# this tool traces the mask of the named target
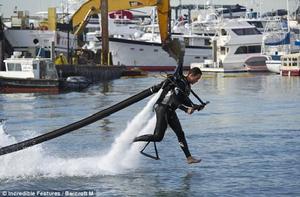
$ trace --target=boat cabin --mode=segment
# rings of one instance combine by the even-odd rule
[[[0,76],[3,77],[9,78],[30,79],[58,79],[58,75],[55,66],[51,60],[50,59],[40,58],[26,58],[20,57],[22,53],[14,52],[14,54],[9,58],[5,60],[4,59],[5,65],[5,71],[0,71]]]

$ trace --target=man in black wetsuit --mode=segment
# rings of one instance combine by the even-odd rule
[[[157,92],[161,87],[163,90],[155,105],[155,108],[157,120],[155,129],[153,135],[149,134],[136,137],[133,141],[135,142],[140,141],[145,141],[160,142],[163,138],[168,125],[170,126],[175,133],[178,139],[180,145],[186,157],[189,164],[194,163],[199,163],[202,159],[197,159],[191,156],[186,140],[185,135],[183,131],[175,110],[178,108],[184,111],[189,114],[191,114],[194,112],[196,105],[198,110],[204,109],[204,105],[200,106],[193,103],[188,97],[191,91],[191,84],[198,82],[202,75],[201,69],[195,67],[190,70],[186,76],[181,75],[173,76],[169,77],[161,83],[157,85],[152,87],[152,92]]]

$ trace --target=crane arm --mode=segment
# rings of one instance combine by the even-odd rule
[[[135,1],[131,0],[108,0],[108,12],[120,10],[124,10],[140,8],[150,6],[156,6],[157,8],[158,14],[159,26],[161,34],[161,38],[162,42],[168,39],[169,29],[169,9],[170,7],[169,0],[139,0]],[[75,34],[81,34],[86,25],[90,16],[100,13],[101,9],[101,0],[89,0],[84,3],[81,6],[73,15],[71,20],[73,28]]]
[[[168,54],[174,58],[180,65],[183,62],[184,48],[179,42],[178,40],[172,40],[170,36],[171,34],[169,21],[171,16],[170,4],[170,0],[108,0],[108,12],[120,10],[127,10],[146,7],[151,6],[157,6],[159,28],[162,45],[163,49],[168,52]],[[100,13],[101,9],[101,0],[89,0],[84,3],[81,6],[73,15],[71,19],[71,23],[73,27],[74,33],[77,35],[81,33],[85,27],[89,19],[92,15]]]

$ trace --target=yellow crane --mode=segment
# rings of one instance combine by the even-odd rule
[[[108,0],[108,12],[120,10],[127,10],[145,7],[152,6],[157,7],[157,11],[159,27],[162,46],[163,49],[169,53],[169,55],[173,57],[178,63],[182,64],[184,52],[184,47],[176,40],[171,40],[170,23],[171,12],[170,5],[170,0]],[[88,0],[80,6],[80,7],[73,15],[71,19],[71,24],[73,27],[73,32],[77,35],[81,33],[84,29],[91,15],[97,14],[101,12],[101,0]]]

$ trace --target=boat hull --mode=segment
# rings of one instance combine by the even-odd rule
[[[266,65],[268,69],[270,72],[280,74],[281,62],[280,60],[267,60],[266,63]]]
[[[281,75],[284,76],[300,76],[300,69],[289,69],[291,70],[286,69],[282,69],[281,71]]]
[[[249,58],[245,61],[245,64],[249,72],[268,72],[268,68],[267,68],[266,63],[267,57],[265,56],[258,55],[260,56],[253,56]]]
[[[28,79],[10,78],[0,77],[0,93],[58,93],[59,91],[59,81],[57,80],[49,80],[45,79],[41,80],[33,79]]]
[[[136,68],[140,69],[144,71],[172,71],[177,67],[177,63],[167,52],[163,50],[160,43],[148,42],[142,41],[130,40],[115,38],[110,38],[110,50],[112,51],[113,63],[116,65],[124,65],[129,68]],[[187,46],[185,49],[185,53],[183,66],[185,69],[189,69],[191,63],[196,61],[199,62],[204,61],[204,59],[211,58],[212,50],[210,46]]]
[[[92,83],[86,77],[80,76],[71,76],[66,79],[64,79],[60,80],[60,89],[63,91],[80,91],[85,89]]]
[[[234,61],[236,60],[230,60],[232,61],[228,61],[221,64],[219,63],[214,63],[211,61],[203,63],[192,63],[190,67],[192,67],[190,68],[196,67],[200,68],[202,72],[207,72],[226,73],[231,73],[244,72],[248,72],[249,70],[240,60]]]

